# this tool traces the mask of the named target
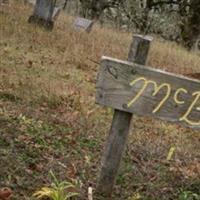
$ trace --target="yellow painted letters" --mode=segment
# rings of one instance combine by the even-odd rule
[[[186,112],[183,116],[183,117],[180,118],[180,121],[184,121],[188,123],[189,125],[198,126],[200,125],[200,120],[200,119],[198,119],[199,121],[195,122],[191,120],[188,119],[189,116],[191,112],[197,103],[200,99],[200,91],[196,92],[195,91],[192,95],[192,96],[196,96],[194,100],[191,104]],[[200,109],[200,107],[195,108],[199,111]]]
[[[184,104],[185,102],[184,101],[180,101],[178,98],[178,96],[181,92],[188,93],[188,91],[183,88],[179,88],[175,93],[174,97],[174,101],[178,104]]]
[[[143,83],[137,94],[133,99],[128,102],[127,106],[128,108],[132,106],[141,96],[150,84],[153,85],[153,90],[152,96],[156,96],[160,90],[166,88],[166,93],[164,97],[154,109],[152,112],[153,113],[154,113],[158,112],[171,95],[172,91],[171,85],[167,83],[163,83],[159,85],[154,81],[152,80],[148,80],[144,77],[139,77],[131,82],[130,85],[130,86],[134,86],[135,85],[139,82],[142,81]],[[200,126],[200,119],[195,119],[196,121],[189,119],[189,115],[190,116],[192,111],[195,109],[198,111],[200,111],[200,107],[198,103],[199,100],[200,102],[200,91],[196,91],[191,95],[195,97],[191,104],[183,116],[178,119],[181,121],[183,121],[187,123],[192,126]],[[188,94],[188,92],[187,90],[183,88],[180,88],[176,90],[174,94],[174,101],[175,103],[180,105],[185,104],[185,100],[181,100],[181,96],[180,95],[184,93],[184,94]]]
[[[171,92],[171,87],[168,83],[164,83],[159,86],[158,85],[155,81],[149,80],[147,80],[147,79],[143,77],[140,77],[136,79],[130,83],[131,86],[135,85],[137,82],[141,81],[145,82],[144,83],[142,87],[135,97],[126,105],[129,107],[137,101],[137,100],[142,94],[145,90],[147,88],[148,84],[153,84],[154,88],[153,96],[155,96],[161,89],[165,87],[167,88],[167,92],[165,96],[155,109],[154,108],[153,113],[155,113],[159,111],[159,110],[169,97]]]

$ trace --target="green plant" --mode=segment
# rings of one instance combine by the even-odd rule
[[[200,196],[197,194],[191,191],[187,191],[181,190],[179,196],[179,200],[198,200]]]
[[[55,176],[51,170],[50,173],[50,174],[53,180],[51,187],[43,187],[32,195],[38,199],[45,197],[47,197],[51,199],[52,200],[66,200],[70,198],[78,195],[78,193],[74,192],[69,192],[70,187],[71,188],[74,188],[74,185],[66,181],[59,182],[57,178]]]

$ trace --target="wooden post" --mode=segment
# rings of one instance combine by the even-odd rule
[[[115,181],[120,163],[126,144],[132,117],[132,114],[130,113],[118,110],[114,110],[114,114],[111,128],[110,132],[102,160],[101,166],[101,170],[98,182],[97,189],[97,193],[105,197],[111,197],[112,191]],[[133,62],[140,64],[145,64],[147,59],[151,41],[153,39],[147,36],[135,35],[134,34],[133,39],[128,56],[128,61]]]

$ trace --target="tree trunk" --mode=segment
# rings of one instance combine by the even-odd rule
[[[149,19],[149,13],[151,9],[151,6],[152,0],[146,0],[146,4],[144,9],[143,11],[143,15],[140,30],[141,28],[141,32],[144,34],[148,34],[149,32],[149,27],[150,29],[149,22],[150,24]]]
[[[80,0],[83,9],[88,11],[88,16],[93,20],[98,20],[103,12],[106,8],[112,7],[118,3],[119,5],[121,1],[122,3],[122,0],[114,0],[110,1],[106,0]]]
[[[88,18],[91,7],[91,0],[80,0],[81,6],[81,10],[80,15],[85,18]]]
[[[200,35],[200,0],[191,0],[188,16],[185,20],[183,25],[182,28],[182,39],[183,45],[187,48],[191,50],[197,42],[198,39]]]

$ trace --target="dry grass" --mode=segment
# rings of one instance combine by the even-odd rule
[[[95,88],[96,76],[101,56],[104,55],[126,60],[133,34],[119,31],[96,25],[90,34],[73,29],[73,17],[62,14],[57,20],[53,32],[47,32],[42,29],[26,23],[32,9],[19,3],[13,4],[8,7],[0,7],[0,22],[1,26],[0,33],[0,94],[0,130],[1,134],[0,146],[4,147],[4,142],[10,144],[5,147],[9,153],[13,147],[20,159],[23,154],[15,143],[16,141],[25,145],[25,149],[30,148],[38,153],[38,161],[42,166],[42,172],[36,174],[36,178],[32,181],[30,177],[30,167],[24,158],[18,162],[20,166],[0,164],[2,177],[0,186],[6,184],[16,191],[14,199],[28,199],[29,191],[33,191],[44,182],[46,183],[47,172],[50,166],[54,168],[56,164],[49,164],[50,161],[39,157],[43,155],[56,161],[65,163],[68,168],[66,173],[55,169],[64,177],[76,179],[84,200],[84,193],[89,182],[95,183],[95,179],[103,146],[111,121],[112,112],[95,105]],[[200,182],[200,152],[199,148],[200,138],[199,132],[174,125],[146,118],[134,118],[134,134],[130,136],[130,141],[119,175],[113,199],[118,200],[124,200],[133,197],[136,193],[140,194],[142,199],[150,200],[161,199],[177,199],[181,190],[189,190],[195,193],[200,193],[198,186]],[[179,74],[200,73],[200,57],[196,54],[190,53],[173,43],[163,42],[156,39],[153,43],[149,58],[148,65]],[[38,151],[44,144],[35,142],[35,132],[45,135],[45,145],[52,145],[52,149]],[[175,158],[170,163],[166,163],[166,156],[171,146],[176,146]],[[60,141],[61,148],[58,155],[54,152],[58,146],[48,139],[50,133],[52,140]],[[23,177],[27,178],[25,187],[19,186],[19,180],[24,181]],[[8,154],[3,151],[3,161],[7,163]],[[62,138],[67,138],[67,143],[62,143]],[[27,116],[28,122],[21,116]],[[67,126],[71,131],[65,131]],[[32,133],[30,137],[30,125]],[[40,123],[42,119],[42,129]],[[13,137],[17,138],[15,142]],[[10,175],[13,170],[14,174]],[[67,159],[63,159],[66,155]]]
[[[81,79],[90,74],[86,73],[91,70],[95,72],[98,67],[94,62],[99,62],[102,55],[113,57],[126,60],[132,37],[130,33],[123,33],[116,30],[109,29],[105,27],[101,28],[97,25],[94,29],[91,34],[74,30],[73,25],[73,18],[65,15],[60,16],[53,33],[46,32],[35,26],[27,25],[27,19],[30,14],[30,9],[24,6],[13,5],[9,8],[3,8],[1,12],[1,55],[4,59],[1,62],[3,73],[1,73],[1,81],[11,86],[11,91],[13,84],[15,92],[23,93],[22,97],[31,98],[38,94],[42,93],[46,95],[51,92],[63,95],[63,90],[67,87],[64,81],[58,77],[68,75],[69,71],[74,85],[74,79]],[[152,66],[176,73],[183,74],[195,73],[200,71],[199,67],[200,59],[197,55],[190,53],[173,43],[161,42],[155,40],[152,45],[152,49],[149,58],[148,65]],[[10,74],[9,78],[6,73]],[[80,73],[77,75],[77,70]],[[22,95],[17,93],[20,97]]]

